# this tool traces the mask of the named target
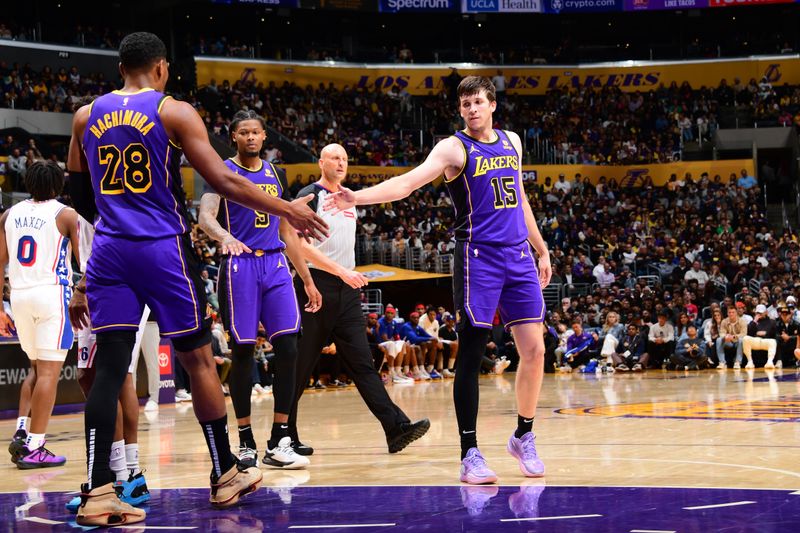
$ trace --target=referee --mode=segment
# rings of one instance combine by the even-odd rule
[[[310,271],[315,284],[322,295],[322,309],[316,313],[302,312],[302,335],[298,342],[297,385],[289,419],[290,430],[296,452],[303,455],[312,455],[314,449],[299,442],[296,425],[298,402],[303,393],[323,347],[330,342],[336,343],[337,351],[369,409],[380,422],[386,435],[389,453],[397,453],[427,432],[430,426],[428,418],[412,423],[402,410],[390,399],[375,367],[366,334],[365,319],[362,313],[359,290],[352,288],[341,279],[310,264]],[[324,241],[314,241],[314,245],[329,258],[350,272],[355,266],[356,209],[352,208],[342,212],[322,212],[325,196],[336,191],[347,175],[347,153],[339,144],[329,144],[321,151],[319,163],[321,171],[321,180],[304,188],[297,194],[299,198],[313,193],[314,197],[308,205],[328,222],[330,237]],[[306,298],[302,282],[295,278],[295,288],[300,302]]]

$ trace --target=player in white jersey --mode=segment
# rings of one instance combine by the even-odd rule
[[[66,457],[55,455],[45,448],[45,433],[54,404],[59,377],[67,352],[75,340],[67,308],[72,292],[71,252],[78,260],[78,217],[77,212],[54,199],[62,192],[64,185],[64,173],[55,162],[36,162],[29,168],[24,179],[26,187],[32,198],[15,205],[0,217],[0,269],[9,263],[9,283],[11,287],[11,305],[21,346],[29,358],[35,375],[31,401],[30,432],[24,426],[16,434],[9,451],[17,452],[11,456],[19,469],[27,469],[60,466],[65,463]],[[0,309],[0,323],[7,324],[10,318]],[[0,276],[0,290],[4,281]],[[26,431],[24,443],[21,438]]]

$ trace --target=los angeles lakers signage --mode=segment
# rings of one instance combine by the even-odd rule
[[[754,175],[754,164],[751,160],[728,160],[681,162],[624,166],[620,165],[522,165],[522,178],[525,183],[543,185],[546,191],[557,181],[560,174],[564,174],[567,180],[573,180],[576,174],[580,174],[582,179],[587,177],[593,185],[601,179],[614,180],[623,187],[640,187],[647,181],[652,181],[655,186],[664,186],[674,173],[681,180],[688,175],[695,180],[699,180],[703,173],[708,173],[710,180],[718,174],[724,183],[728,183],[731,175],[739,176],[743,169],[750,175]],[[414,167],[388,167],[351,165],[348,169],[348,182],[366,185],[373,185],[409,171]],[[297,181],[304,184],[318,180],[320,176],[319,164],[304,163],[280,165],[285,169],[290,185]],[[486,171],[499,168],[510,168],[517,171],[516,157],[496,157],[490,159],[480,158],[477,163],[476,177],[485,174]]]
[[[634,61],[568,66],[479,66],[472,64],[456,64],[459,75],[477,74],[492,77],[501,69],[507,83],[507,90],[510,94],[541,95],[552,89],[562,87],[617,87],[628,92],[653,90],[660,86],[689,81],[693,87],[715,87],[725,78],[731,84],[736,77],[746,82],[752,78],[760,81],[765,76],[773,85],[800,84],[800,55],[788,56],[769,56],[730,60],[707,60],[691,62],[652,62]],[[447,77],[452,73],[450,67],[441,65],[374,65],[327,62],[285,62],[196,57],[198,84],[208,84],[213,78],[216,82],[244,80],[281,84],[288,80],[302,87],[334,84],[337,89],[354,88],[386,91],[405,91],[413,95],[435,94],[445,89]]]

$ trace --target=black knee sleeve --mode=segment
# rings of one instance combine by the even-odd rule
[[[97,350],[94,362],[96,374],[87,398],[85,414],[85,429],[87,461],[91,466],[89,474],[92,487],[98,487],[113,481],[116,477],[111,472],[109,466],[109,457],[116,423],[117,409],[108,406],[116,406],[121,388],[127,374],[131,359],[131,354],[135,341],[135,331],[111,331],[97,334]]]
[[[251,413],[251,397],[253,369],[255,364],[254,355],[254,350],[255,346],[252,344],[239,344],[232,338],[229,344],[231,351],[231,358],[232,362],[228,378],[231,397],[236,417],[238,419],[249,417]]]
[[[271,339],[275,354],[273,360],[275,371],[275,376],[273,384],[274,411],[278,413],[289,414],[292,408],[294,398],[297,375],[297,366],[298,350],[297,343],[298,335],[293,333],[279,336]]]
[[[177,351],[182,352],[189,352],[208,344],[210,344],[212,339],[210,328],[206,327],[201,330],[185,336],[173,337],[170,340]]]

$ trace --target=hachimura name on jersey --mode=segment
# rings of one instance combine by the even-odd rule
[[[135,93],[112,92],[96,99],[92,105],[83,140],[83,148],[88,162],[100,218],[96,227],[97,233],[136,239],[150,239],[184,234],[188,231],[185,198],[181,183],[180,168],[181,151],[177,145],[171,142],[161,122],[159,114],[162,105],[168,97],[152,89],[144,89]]]

